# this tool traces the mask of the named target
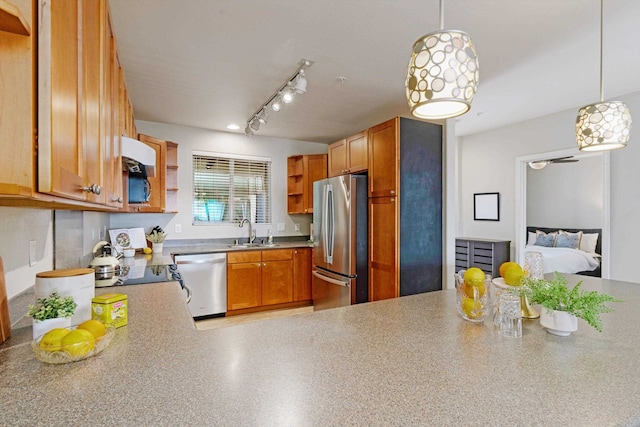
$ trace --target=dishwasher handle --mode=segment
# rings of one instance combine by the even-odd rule
[[[195,264],[204,264],[208,263],[212,264],[217,263],[226,263],[226,258],[219,258],[217,259],[207,259],[185,260],[176,260],[176,264],[180,265]]]

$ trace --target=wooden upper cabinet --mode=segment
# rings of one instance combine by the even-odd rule
[[[287,206],[289,214],[308,214],[313,213],[313,183],[318,180],[323,179],[327,177],[327,154],[318,154],[316,155],[302,155],[292,156],[287,159]]]
[[[343,139],[329,145],[328,150],[328,176],[332,177],[344,174],[347,169],[347,158],[346,139]]]
[[[328,149],[328,176],[332,177],[345,174],[362,172],[368,170],[368,137],[367,130],[359,133],[331,144]]]
[[[369,129],[368,133],[369,155],[369,169],[368,173],[369,183],[369,197],[378,197],[397,196],[399,188],[399,127],[398,118],[395,118]]]
[[[38,192],[89,203],[116,208],[121,206],[122,196],[118,190],[118,173],[121,169],[117,119],[113,112],[116,107],[114,100],[119,77],[115,75],[114,65],[115,45],[110,26],[108,6],[105,0],[89,1],[56,1],[39,3],[38,62]]]
[[[104,28],[103,41],[105,43],[103,53],[103,66],[104,78],[102,112],[102,135],[104,162],[104,187],[106,203],[112,207],[122,208],[124,200],[122,182],[122,164],[119,115],[118,111],[119,81],[119,73],[120,67],[117,55],[115,40],[110,19]]]
[[[33,195],[36,174],[34,166],[35,150],[35,128],[37,121],[34,113],[35,103],[33,81],[36,70],[33,56],[35,45],[35,37],[3,32],[0,38],[0,57],[1,71],[0,78],[2,86],[0,101],[0,150],[4,155],[0,156],[0,194],[4,196],[12,196],[28,198]],[[13,25],[32,27],[32,0],[11,0],[16,9],[13,14],[14,18],[1,28],[8,32]]]

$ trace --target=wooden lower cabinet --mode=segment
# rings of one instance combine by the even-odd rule
[[[312,248],[298,248],[293,250],[293,301],[306,301],[312,299],[311,291],[312,275],[311,277],[312,261]]]
[[[399,297],[399,272],[397,268],[397,228],[398,218],[396,198],[390,197],[369,198],[369,300],[374,301]]]
[[[227,311],[257,307],[261,305],[261,272],[262,274],[261,262],[228,264],[227,269]]]
[[[229,252],[227,258],[227,315],[240,314],[247,312],[304,305],[309,305],[311,297],[311,248],[299,249],[278,249]]]

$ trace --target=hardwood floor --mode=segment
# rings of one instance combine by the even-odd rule
[[[290,316],[305,313],[313,312],[313,306],[307,306],[293,309],[289,309],[268,311],[239,315],[201,320],[195,322],[197,330],[202,330],[218,328],[256,321],[273,318],[286,316]]]

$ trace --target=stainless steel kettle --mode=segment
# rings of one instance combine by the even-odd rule
[[[112,245],[106,241],[100,241],[94,246],[92,250],[94,257],[89,266],[95,270],[95,286],[100,287],[111,286],[116,284],[120,281],[120,277],[122,272],[122,268],[119,262],[120,255]]]

